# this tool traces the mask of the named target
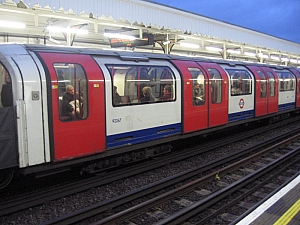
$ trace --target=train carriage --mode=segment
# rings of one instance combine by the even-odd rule
[[[165,150],[164,146],[179,140],[241,124],[263,119],[282,118],[292,112],[299,113],[300,103],[300,80],[299,69],[286,67],[274,67],[263,64],[247,64],[239,62],[233,62],[146,53],[119,52],[80,48],[39,46],[32,45],[4,44],[0,47],[0,89],[1,93],[0,112],[0,189],[8,184],[14,173],[44,175],[78,167],[91,171],[96,168],[121,164],[125,161],[148,157]],[[68,101],[68,96],[73,98]]]

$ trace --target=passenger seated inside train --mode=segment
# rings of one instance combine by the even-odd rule
[[[147,87],[147,86],[142,89],[143,96],[140,100],[141,103],[152,102],[156,101],[155,100],[153,96],[152,95],[152,91],[151,87]]]
[[[163,95],[160,99],[160,100],[165,101],[173,100],[173,93],[172,86],[170,85],[165,85],[163,91],[164,94]]]
[[[234,84],[231,88],[231,94],[234,95],[238,95],[242,94],[242,90],[235,85]]]
[[[117,87],[115,86],[113,86],[113,104],[115,105],[122,104],[122,99],[120,95],[118,94]]]
[[[6,70],[5,73],[5,82],[2,86],[1,93],[1,102],[3,107],[8,107],[13,106],[13,102],[12,87],[11,80],[9,75]]]
[[[195,83],[193,89],[193,104],[196,105],[203,105],[205,103],[204,98],[204,88],[203,84],[201,84]]]
[[[79,97],[74,95],[74,89],[72,85],[67,85],[66,87],[66,91],[63,95],[62,99],[61,112],[61,119],[65,121],[70,120],[80,119],[80,110]]]

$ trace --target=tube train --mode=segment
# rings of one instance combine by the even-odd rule
[[[263,64],[248,64],[240,62],[191,58],[159,54],[98,50],[93,49],[12,44],[1,44],[0,49],[0,89],[1,93],[0,116],[0,186],[4,187],[9,183],[14,173],[44,175],[80,166],[87,170],[120,164],[126,161],[150,156],[167,150],[159,146],[165,146],[173,141],[203,134],[231,126],[264,119],[277,119],[292,113],[298,113],[300,108],[300,77],[299,68],[282,67]],[[66,100],[67,92],[72,99]]]

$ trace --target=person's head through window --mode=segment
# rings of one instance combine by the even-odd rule
[[[67,85],[66,88],[66,92],[71,95],[74,95],[74,89],[72,85]]]
[[[172,93],[172,89],[171,85],[166,85],[163,90],[164,95],[170,95]]]
[[[6,84],[10,84],[11,82],[10,76],[9,75],[7,71],[5,71],[5,80]]]
[[[151,88],[149,87],[144,87],[142,90],[144,96],[150,96],[152,92],[151,93]]]

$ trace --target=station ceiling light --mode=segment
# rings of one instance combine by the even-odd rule
[[[134,40],[138,38],[135,37],[130,35],[126,35],[118,33],[104,33],[104,37],[105,36],[109,38],[116,38],[121,39]]]
[[[252,57],[255,57],[256,55],[256,53],[252,52],[244,52],[244,56],[245,55]]]
[[[208,46],[205,48],[210,51],[219,51],[217,52],[223,51],[223,49],[218,47]]]
[[[69,27],[69,26],[65,28],[61,27],[53,26],[47,26],[47,30],[49,31],[56,32],[71,33],[82,34],[88,34],[88,30],[83,30],[75,28],[73,28]]]
[[[274,60],[280,61],[280,58],[277,56],[273,55],[272,54],[270,58]]]
[[[241,54],[241,51],[240,50],[232,49],[227,49],[228,54],[229,53],[236,54]]]
[[[0,23],[0,27],[14,28],[21,29],[26,27],[27,26],[23,23],[19,22],[7,21],[2,21],[1,19]]]
[[[188,43],[180,43],[180,46],[190,48],[200,48],[200,45],[196,44]]]
[[[286,62],[290,61],[289,60],[289,58],[283,57],[282,56],[281,61]]]

